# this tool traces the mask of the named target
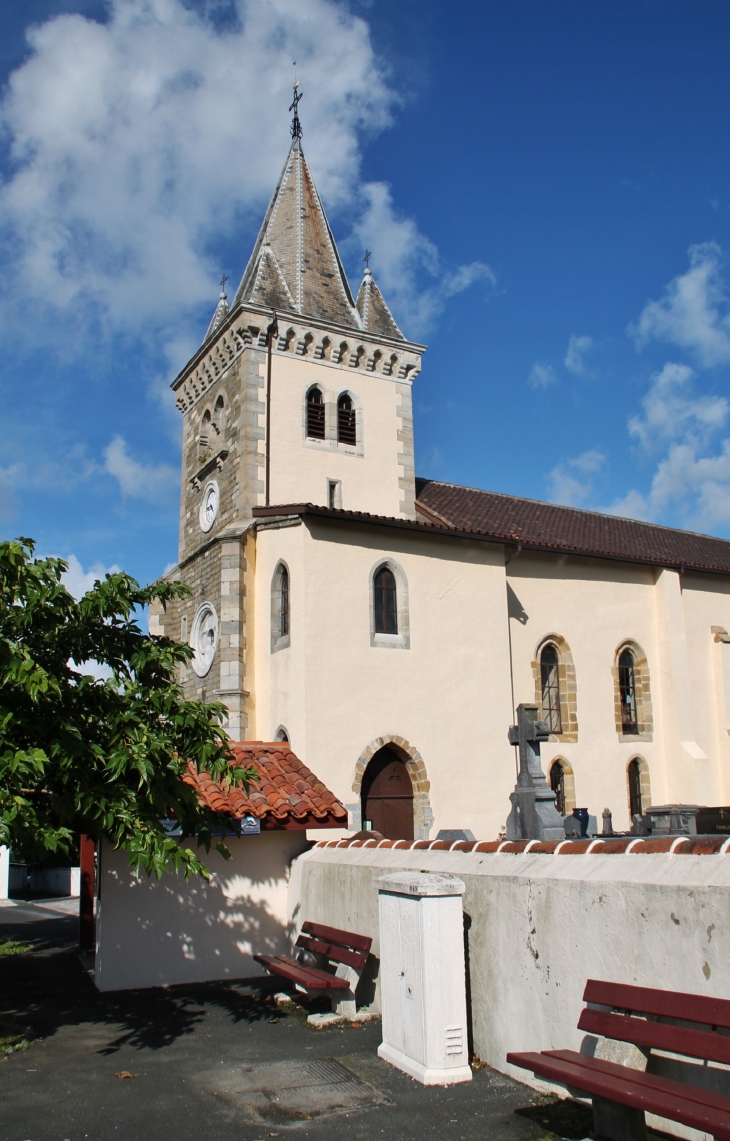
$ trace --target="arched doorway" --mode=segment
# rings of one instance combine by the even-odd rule
[[[368,821],[371,828],[389,839],[414,840],[413,788],[406,765],[394,750],[386,746],[378,751],[368,763],[362,782],[362,816],[364,827]]]

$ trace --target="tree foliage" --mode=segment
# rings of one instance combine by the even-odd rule
[[[225,822],[201,805],[193,789],[181,780],[189,759],[215,777],[246,782],[257,774],[253,768],[232,767],[222,705],[185,700],[175,671],[194,656],[190,646],[142,633],[136,616],[155,599],[164,605],[189,593],[184,584],[159,582],[143,589],[126,573],[109,574],[77,601],[61,583],[66,564],[55,558],[34,558],[34,541],[23,538],[0,543],[0,843],[14,847],[33,845],[38,852],[68,852],[78,832],[106,839],[128,852],[132,866],[159,875],[168,867],[209,876],[195,848],[172,837],[163,822],[176,819],[185,837],[194,837],[207,850],[222,825],[218,849],[227,855]],[[110,676],[99,678],[83,669],[95,661]]]

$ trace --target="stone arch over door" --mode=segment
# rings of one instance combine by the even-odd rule
[[[347,805],[351,819],[351,828],[356,831],[362,826],[361,803],[363,776],[370,761],[380,749],[389,746],[393,751],[405,764],[411,781],[413,793],[413,812],[414,840],[429,840],[434,819],[429,797],[430,785],[424,762],[418,750],[402,737],[395,735],[383,735],[370,743],[363,751],[356,764],[355,773],[352,789],[357,798],[355,803]]]

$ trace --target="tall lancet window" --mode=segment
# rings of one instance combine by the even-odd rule
[[[635,665],[634,657],[630,649],[624,649],[620,655],[618,666],[622,729],[624,734],[638,734]]]
[[[281,561],[276,568],[272,581],[271,598],[271,650],[275,651],[290,646],[290,578],[288,568]]]
[[[307,394],[306,414],[307,422],[307,438],[325,439],[325,408],[322,393],[318,387],[312,387]]]
[[[357,442],[356,421],[356,413],[352,403],[352,398],[346,393],[342,393],[338,399],[338,442],[350,445],[355,446]]]
[[[542,717],[548,724],[551,733],[562,733],[561,709],[560,704],[559,659],[557,648],[551,643],[547,643],[543,648],[540,658],[541,686],[542,694]]]
[[[397,596],[396,583],[393,572],[386,566],[379,568],[373,579],[375,633],[398,634]]]

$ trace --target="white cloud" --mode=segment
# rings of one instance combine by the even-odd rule
[[[636,323],[629,326],[629,331],[640,348],[651,339],[669,342],[690,350],[702,365],[708,367],[730,361],[730,305],[721,269],[723,252],[716,242],[706,242],[689,248],[690,267],[685,273],[677,276],[668,284],[661,300],[648,302]]]
[[[106,574],[119,572],[120,568],[115,565],[106,567],[99,563],[94,563],[86,572],[75,555],[71,554],[63,560],[68,563],[68,569],[62,576],[62,581],[67,590],[78,600],[93,587],[95,580],[103,581]]]
[[[686,525],[705,531],[730,525],[730,439],[720,440],[719,451],[713,449],[713,440],[727,422],[730,406],[724,397],[694,394],[695,373],[686,365],[669,362],[652,376],[650,389],[642,402],[643,414],[632,417],[628,424],[629,432],[648,451],[660,449],[667,452],[659,462],[646,496],[634,488],[606,509],[612,514],[657,521],[678,511]]]
[[[342,244],[344,249],[355,251],[367,248],[373,251],[371,267],[375,278],[398,322],[410,336],[423,334],[441,313],[448,298],[461,292],[481,281],[492,291],[496,285],[496,274],[486,263],[475,262],[450,271],[443,267],[436,246],[421,232],[413,219],[399,214],[394,206],[389,186],[381,181],[363,184],[361,193],[362,211],[350,238]]]
[[[587,335],[571,335],[564,360],[564,364],[569,371],[578,376],[589,376],[584,357],[593,349],[593,339]]]
[[[185,6],[184,0],[109,0],[106,24],[75,14],[60,15],[28,31],[30,55],[10,77],[0,113],[10,144],[14,173],[0,190],[0,233],[11,268],[3,302],[7,328],[34,302],[66,316],[65,328],[111,332],[162,328],[168,356],[177,358],[186,321],[206,301],[213,310],[221,267],[236,276],[243,271],[249,247],[230,251],[230,265],[213,264],[212,244],[259,223],[285,158],[293,58],[305,97],[301,108],[307,154],[317,184],[329,211],[360,206],[363,215],[355,230],[358,252],[365,241],[375,253],[374,267],[400,319],[422,330],[440,313],[446,299],[480,280],[493,287],[494,272],[481,262],[450,271],[441,267],[437,250],[411,218],[397,216],[386,184],[361,185],[359,135],[384,129],[400,99],[387,83],[371,43],[368,25],[334,0],[230,0],[238,21],[216,27],[214,5]]]
[[[547,387],[557,382],[558,378],[552,366],[536,362],[532,367],[527,382],[530,387],[537,390]]]
[[[121,436],[116,436],[104,451],[104,470],[117,479],[122,495],[133,498],[146,498],[153,501],[165,496],[178,487],[179,475],[178,470],[166,464],[150,465],[139,462],[129,454],[126,443]]]
[[[643,413],[630,418],[628,425],[630,433],[647,449],[662,443],[688,435],[695,439],[704,438],[724,425],[729,411],[728,401],[724,397],[693,394],[692,384],[695,374],[688,366],[668,361],[661,370],[652,376],[650,389],[642,402]]]
[[[359,178],[358,131],[383,128],[396,98],[386,85],[372,48],[367,24],[330,0],[235,0],[240,24],[221,32],[204,12],[191,11],[181,0],[110,0],[108,23],[101,24],[77,14],[62,15],[28,31],[31,55],[11,76],[2,106],[2,120],[10,138],[14,173],[0,192],[0,222],[14,265],[7,293],[75,312],[79,319],[103,315],[112,328],[136,328],[145,321],[176,321],[180,311],[209,298],[214,306],[218,271],[205,250],[208,240],[229,234],[240,214],[258,220],[285,157],[291,62],[296,57],[306,99],[302,106],[308,157],[323,197],[331,208],[350,200]],[[241,272],[248,250],[239,250],[234,271]]]
[[[590,477],[602,470],[606,461],[605,455],[597,449],[590,449],[573,458],[555,466],[548,476],[549,497],[552,502],[575,507],[583,505],[593,494],[593,482]]]

